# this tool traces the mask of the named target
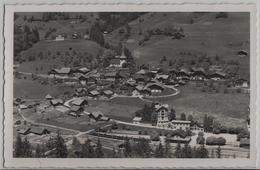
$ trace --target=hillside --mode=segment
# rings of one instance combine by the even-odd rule
[[[228,18],[216,18],[217,13],[148,13],[129,23],[131,30],[130,36],[126,41],[126,45],[131,51],[138,64],[158,64],[164,55],[169,60],[182,59],[187,60],[196,59],[196,56],[205,55],[208,57],[213,58],[217,56],[226,61],[234,60],[240,62],[240,72],[244,72],[245,76],[249,74],[249,61],[248,56],[243,58],[236,55],[239,50],[244,50],[249,52],[249,24],[249,13],[228,13]],[[142,40],[147,30],[154,30],[159,29],[163,30],[168,27],[181,27],[184,31],[185,37],[179,40],[174,39],[170,36],[160,35],[152,35],[148,41],[146,41],[141,45],[137,44]],[[118,29],[109,34],[105,39],[113,44],[118,43],[116,40],[123,39],[123,34],[118,33]],[[168,63],[164,64],[167,68]]]

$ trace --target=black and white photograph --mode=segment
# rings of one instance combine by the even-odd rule
[[[11,157],[19,160],[36,158],[45,160],[56,158],[82,160],[88,159],[93,160],[113,159],[114,163],[122,159],[132,160],[145,159],[190,160],[198,159],[202,160],[250,161],[255,158],[255,147],[256,134],[251,124],[256,121],[255,114],[256,108],[252,94],[256,95],[256,89],[252,90],[252,84],[256,84],[256,61],[256,55],[252,48],[256,46],[252,40],[252,13],[249,11],[219,10],[209,11],[155,11],[140,10],[134,11],[68,11],[64,10],[38,11],[14,11],[11,24],[12,54],[4,57],[11,61],[11,69],[4,74],[10,78],[12,93],[4,92],[12,100],[7,110],[11,121],[7,136],[11,136]]]

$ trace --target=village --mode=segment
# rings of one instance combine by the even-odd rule
[[[247,110],[240,124],[221,123],[227,118],[215,116],[209,113],[194,114],[190,112],[180,111],[178,104],[175,100],[180,99],[192,90],[191,94],[240,95],[250,95],[250,80],[244,76],[232,76],[232,72],[228,71],[229,64],[221,64],[220,59],[215,56],[215,62],[202,67],[195,64],[176,66],[165,56],[159,56],[162,63],[169,61],[169,67],[153,64],[136,65],[132,55],[126,46],[126,41],[122,41],[118,52],[107,61],[106,66],[100,64],[106,61],[103,55],[98,56],[98,64],[94,67],[88,64],[81,64],[66,66],[47,67],[45,72],[34,71],[26,72],[20,69],[24,62],[14,65],[14,79],[18,81],[28,81],[39,86],[55,87],[58,92],[52,93],[50,89],[40,93],[43,98],[27,98],[26,94],[22,96],[16,96],[13,101],[14,111],[14,139],[17,135],[24,140],[28,140],[32,148],[36,148],[35,154],[39,152],[39,147],[47,146],[51,139],[62,137],[65,146],[70,154],[66,157],[80,157],[81,150],[79,146],[90,143],[89,147],[99,152],[95,154],[104,157],[167,157],[184,158],[178,152],[183,148],[197,149],[197,157],[224,158],[248,158],[250,145],[250,121],[249,117],[250,109],[249,105],[245,106]],[[49,42],[62,43],[68,41],[84,41],[79,39],[85,39],[86,43],[93,40],[89,34],[81,36],[73,32],[69,40],[63,34],[56,34],[52,40],[43,40]],[[56,157],[55,152],[59,149],[50,147],[44,148],[39,157]],[[141,155],[132,149],[142,144],[148,149],[147,155]],[[250,56],[246,50],[240,49],[235,53],[240,57],[244,58]],[[103,36],[107,36],[111,32],[103,31]],[[182,29],[180,39],[184,37]],[[119,34],[126,32],[119,29]],[[179,31],[172,36],[179,35]],[[208,60],[206,56],[201,60]],[[57,53],[57,58],[61,55]],[[230,63],[232,66],[237,64]]]

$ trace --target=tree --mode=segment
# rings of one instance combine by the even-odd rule
[[[170,142],[167,138],[166,140],[165,149],[165,155],[168,159],[169,158],[171,157],[171,153]]]
[[[22,157],[23,153],[23,149],[22,151],[23,147],[23,145],[22,140],[20,134],[18,134],[16,138],[16,140],[14,148],[14,157]]]
[[[192,115],[188,115],[188,119],[187,117],[188,121],[190,121],[192,125],[194,123],[193,116]]]
[[[164,156],[164,149],[161,143],[161,141],[155,151],[155,157],[158,158],[163,158]]]
[[[215,158],[215,150],[213,149],[211,149],[211,158]]]
[[[208,150],[206,149],[204,144],[200,146],[196,151],[196,157],[199,158],[208,158]]]
[[[204,132],[203,134],[203,132],[199,132],[198,135],[197,139],[196,140],[197,144],[205,144]]]
[[[178,143],[174,154],[176,158],[182,158],[182,154],[181,147],[180,143]]]
[[[103,148],[102,150],[102,145],[99,138],[98,137],[97,145],[95,150],[95,154],[97,158],[101,158],[104,157]]]
[[[104,38],[103,34],[101,30],[101,28],[98,22],[97,22],[93,25],[92,26],[90,30],[90,39],[96,42],[102,46],[104,45]]]
[[[172,120],[176,120],[176,116],[175,111],[173,108],[170,110],[169,117],[170,122]]]
[[[55,156],[58,158],[66,158],[68,154],[67,148],[64,140],[60,134],[59,131],[55,139],[54,144],[55,152]]]
[[[219,145],[216,152],[217,158],[221,158],[221,147]]]
[[[181,153],[182,151],[182,157],[185,158],[192,158],[192,150],[190,146],[189,147],[188,143],[185,143],[184,148],[183,147]]]
[[[37,144],[35,151],[35,156],[36,158],[40,158],[46,156],[44,155],[45,153],[45,149],[44,145]]]
[[[129,139],[126,139],[124,143],[124,153],[125,157],[131,157],[132,155],[132,150]]]
[[[186,116],[185,113],[181,113],[180,120],[184,120],[185,121],[186,120]]]
[[[32,157],[32,150],[31,145],[26,136],[25,138],[22,145],[23,145],[23,153],[22,157],[28,158],[26,157]]]
[[[95,152],[93,146],[92,147],[91,142],[92,141],[89,140],[85,141],[85,142],[82,146],[81,153],[81,157],[86,158],[94,158],[95,156]]]

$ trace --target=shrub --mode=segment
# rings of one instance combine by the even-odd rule
[[[206,141],[206,145],[218,145],[222,146],[226,144],[226,139],[222,137],[219,137],[217,138],[213,136],[211,136],[207,138]]]

